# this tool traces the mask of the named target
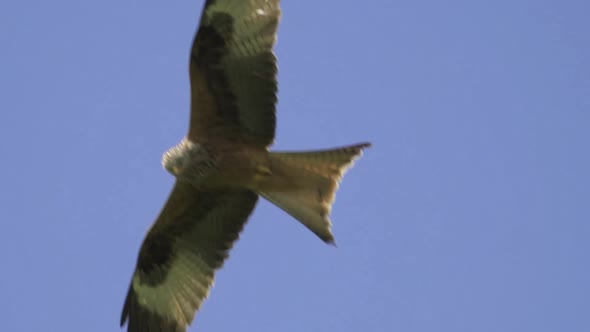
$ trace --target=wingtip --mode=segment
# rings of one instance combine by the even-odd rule
[[[335,240],[335,238],[330,231],[330,234],[322,236],[320,236],[318,235],[323,242],[327,244],[332,246],[337,247]]]
[[[128,290],[121,315],[120,322],[120,327],[122,327],[126,324],[128,317],[129,311],[129,307],[131,304],[131,298],[133,295],[133,285],[131,284]]]
[[[363,142],[356,145],[359,149],[363,150],[371,147],[372,147],[372,143],[370,142]]]
[[[363,142],[351,145],[344,147],[344,149],[348,149],[350,151],[354,151],[355,155],[358,157],[362,156],[364,150],[369,148],[372,147],[372,143],[370,142]]]

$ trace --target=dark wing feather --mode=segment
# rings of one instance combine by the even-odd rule
[[[187,184],[177,182],[166,205],[157,220],[148,233],[142,245],[133,277],[126,299],[121,320],[121,325],[128,321],[128,332],[174,332],[185,331],[206,298],[213,283],[215,271],[221,267],[256,203],[258,196],[249,190],[231,190],[211,192],[202,192]]]
[[[225,138],[239,139],[261,146],[271,145],[275,135],[276,119],[277,69],[276,58],[272,50],[275,43],[280,14],[279,0],[208,0],[205,5],[199,28],[192,46],[190,59],[191,103],[191,119],[188,137],[194,141],[202,141],[212,136],[219,135]]]

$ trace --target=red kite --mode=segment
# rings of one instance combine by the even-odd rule
[[[128,322],[128,332],[184,332],[206,298],[213,283],[215,271],[221,267],[260,196],[275,204],[299,221],[328,244],[334,241],[329,216],[339,182],[347,169],[369,144],[365,143],[330,150],[299,152],[269,152],[275,136],[277,91],[277,64],[273,51],[281,12],[278,0],[207,0],[190,55],[191,115],[188,135],[177,145],[163,155],[163,167],[177,178],[168,200],[143,242],[121,316],[121,326]]]

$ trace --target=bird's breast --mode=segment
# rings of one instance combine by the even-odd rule
[[[268,150],[256,148],[245,145],[236,144],[232,146],[228,146],[215,152],[215,161],[217,168],[217,173],[209,179],[211,184],[216,185],[247,188],[251,189],[255,188],[255,184],[263,177],[270,174],[270,167],[268,155]]]

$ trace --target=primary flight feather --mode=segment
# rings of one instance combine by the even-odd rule
[[[191,49],[189,68],[191,88],[191,114],[188,135],[177,145],[163,155],[163,167],[177,178],[167,202],[142,244],[121,317],[121,327],[127,322],[129,332],[185,332],[206,298],[213,283],[216,270],[220,268],[254,208],[259,196],[266,198],[294,217],[328,244],[334,241],[329,216],[339,182],[347,169],[369,144],[365,143],[330,150],[299,152],[269,152],[269,146],[274,142],[276,122],[277,64],[273,51],[281,12],[278,0],[207,0],[204,6],[200,24]]]

